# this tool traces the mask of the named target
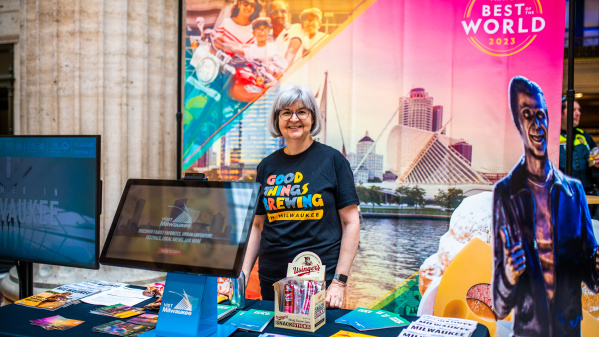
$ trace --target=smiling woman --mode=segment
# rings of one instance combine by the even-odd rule
[[[261,198],[252,228],[243,268],[244,274],[249,275],[259,255],[259,275],[262,299],[275,300],[272,284],[286,276],[287,265],[298,254],[307,251],[316,252],[326,267],[327,294],[326,299],[328,307],[342,307],[347,278],[356,253],[359,240],[359,217],[357,208],[358,200],[350,165],[339,151],[313,140],[312,136],[318,134],[322,125],[322,117],[314,95],[307,86],[286,86],[281,88],[275,99],[267,122],[270,133],[275,137],[284,137],[287,145],[264,159],[258,166],[256,181],[262,184]]]

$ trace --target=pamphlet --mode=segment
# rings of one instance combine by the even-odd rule
[[[100,315],[119,318],[127,318],[139,315],[145,313],[143,308],[127,306],[122,304],[114,304],[116,305],[107,306],[95,309],[89,313]]]
[[[110,322],[93,327],[94,332],[104,333],[113,335],[124,336],[136,336],[141,333],[146,332],[153,329],[153,327],[144,325],[135,324],[118,320],[115,320]]]
[[[126,305],[133,306],[148,299],[148,297],[143,294],[143,290],[139,289],[132,288],[126,287],[120,287],[107,290],[82,299],[82,303],[83,302],[90,304],[108,306],[116,304],[122,304]]]
[[[132,318],[126,321],[130,323],[155,327],[157,323],[158,315],[154,314],[142,314],[140,315]]]
[[[407,337],[436,336],[447,336],[470,337],[477,327],[477,322],[463,319],[438,317],[429,315],[422,315],[417,321],[413,322],[398,336]]]
[[[42,327],[47,330],[66,330],[73,327],[84,323],[84,321],[78,320],[70,319],[57,315],[53,316],[34,320],[30,320],[31,324]]]
[[[102,281],[89,281],[66,285],[65,285],[16,301],[15,304],[49,310],[55,310],[61,307],[67,306],[71,304],[76,303],[81,299],[88,296],[111,288],[123,286],[125,284],[119,283],[114,283]]]
[[[336,333],[330,336],[331,337],[376,337],[372,335],[363,334],[354,332],[350,332],[341,330]]]
[[[400,327],[409,325],[411,323],[399,315],[395,313],[383,310],[374,310],[362,308],[357,308],[334,321],[337,323],[349,325],[360,331],[363,331],[379,329]]]
[[[274,311],[268,311],[252,309],[248,311],[240,311],[238,312],[226,322],[223,324],[233,326],[243,330],[258,332],[262,332],[274,317]]]
[[[217,304],[217,319],[219,320],[230,315],[236,311],[237,307],[238,306],[229,305]]]
[[[285,335],[273,333],[265,333],[261,334],[257,337],[295,337],[290,335]]]

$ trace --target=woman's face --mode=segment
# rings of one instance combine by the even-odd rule
[[[313,122],[312,112],[299,100],[293,103],[292,105],[284,107],[279,110],[279,129],[282,135],[288,143],[291,140],[302,140],[311,137],[310,134]],[[280,116],[291,113],[291,118],[288,120],[283,120]],[[303,120],[298,117],[298,111],[300,116],[304,115],[307,111],[307,118]]]
[[[311,37],[315,35],[318,31],[320,26],[320,22],[317,16],[311,14],[307,14],[302,22],[302,27],[305,32]]]
[[[248,18],[254,13],[256,6],[256,0],[238,0],[238,4],[237,5],[239,9],[239,16]]]

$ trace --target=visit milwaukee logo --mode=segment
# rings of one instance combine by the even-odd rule
[[[311,266],[293,267],[293,271],[296,276],[302,276],[308,274],[309,274],[312,272],[316,272],[320,271],[320,265],[315,265]]]
[[[461,24],[469,42],[476,48],[489,55],[502,57],[516,54],[523,50],[533,43],[537,37],[545,28],[546,24],[543,12],[543,8],[540,0],[508,0],[504,1],[490,0],[470,0],[465,10]]]

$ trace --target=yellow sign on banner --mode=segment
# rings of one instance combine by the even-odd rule
[[[323,210],[305,211],[288,211],[277,213],[272,214],[268,214],[269,221],[288,220],[314,220],[321,219],[323,215]]]

